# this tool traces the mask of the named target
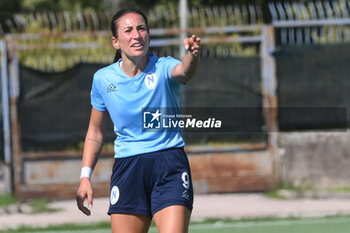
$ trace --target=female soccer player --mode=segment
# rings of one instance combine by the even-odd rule
[[[199,60],[200,38],[194,35],[184,40],[184,46],[188,51],[181,62],[171,57],[158,57],[148,52],[150,44],[150,35],[146,16],[140,11],[133,9],[125,9],[118,12],[112,19],[111,28],[113,34],[112,41],[114,47],[121,55],[121,59],[95,73],[92,86],[91,97],[92,110],[84,147],[80,185],[76,196],[78,208],[86,215],[90,215],[93,201],[92,187],[90,181],[91,174],[97,162],[103,143],[102,121],[104,114],[108,112],[114,124],[114,129],[117,136],[114,147],[115,153],[115,160],[111,180],[111,186],[110,205],[108,213],[111,217],[111,224],[112,232],[129,233],[144,233],[148,231],[152,217],[160,233],[187,233],[188,229],[193,202],[193,193],[189,163],[183,148],[185,144],[180,132],[172,130],[144,131],[142,120],[142,108],[179,108],[179,93],[180,85],[187,82],[193,77]],[[87,197],[88,207],[84,207],[84,201]],[[159,113],[152,113],[155,121]]]

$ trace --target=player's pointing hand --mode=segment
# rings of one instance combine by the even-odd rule
[[[184,42],[185,47],[193,56],[197,56],[199,54],[200,50],[200,38],[198,36],[194,35],[193,35],[190,37],[185,39]]]

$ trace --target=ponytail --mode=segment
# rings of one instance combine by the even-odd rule
[[[116,50],[116,52],[114,58],[113,63],[117,62],[121,57],[121,53],[120,50]]]

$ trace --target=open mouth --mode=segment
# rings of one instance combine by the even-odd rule
[[[135,48],[142,48],[143,46],[143,44],[139,43],[135,43],[137,44],[134,44],[130,47]]]

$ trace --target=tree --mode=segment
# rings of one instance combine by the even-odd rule
[[[1,22],[0,26],[5,24],[6,19],[12,18],[11,17],[12,15],[20,9],[20,4],[21,4],[20,0],[1,0],[0,3],[0,24]],[[0,34],[1,36],[1,26],[0,28]],[[2,27],[6,31],[7,28]]]
[[[48,12],[73,11],[85,10],[89,9],[93,9],[97,11],[101,11],[105,9],[104,1],[86,0],[0,0],[0,34],[5,33],[10,31],[10,27],[16,26],[12,19],[14,14],[19,13],[25,13]],[[114,2],[119,2],[118,0]]]
[[[22,12],[37,12],[50,11],[54,12],[61,11],[74,11],[87,9],[89,8],[97,10],[102,10],[103,8],[103,1],[87,0],[22,0],[21,9]]]

